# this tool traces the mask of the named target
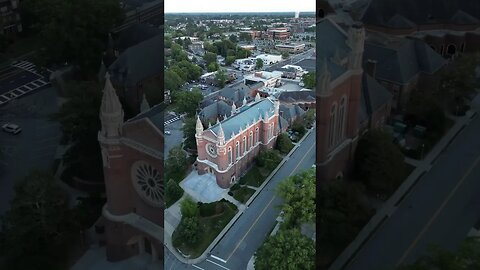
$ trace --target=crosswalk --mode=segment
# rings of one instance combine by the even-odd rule
[[[170,124],[179,120],[180,120],[180,116],[175,116],[174,118],[167,120],[166,120],[164,125],[166,126]]]

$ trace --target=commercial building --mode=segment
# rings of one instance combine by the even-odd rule
[[[267,29],[267,30],[266,34],[268,39],[275,40],[287,40],[290,36],[290,32],[288,28],[283,27],[281,28],[273,28]]]
[[[264,87],[269,87],[274,88],[278,86],[279,86],[282,74],[282,72],[275,71],[271,72],[265,71],[259,71],[245,76],[244,77],[244,83],[247,85],[255,84],[259,82],[263,83]]]
[[[271,65],[279,62],[282,61],[282,56],[280,55],[264,54],[260,54],[256,56],[255,59],[261,59],[265,65]]]
[[[303,52],[305,48],[305,44],[303,43],[286,43],[282,44],[276,44],[275,47],[277,50],[282,52],[297,53]]]

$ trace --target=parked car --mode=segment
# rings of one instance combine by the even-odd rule
[[[11,123],[7,123],[2,126],[3,131],[6,132],[11,133],[16,135],[17,134],[21,132],[22,130],[18,125]]]
[[[171,135],[171,132],[167,130],[164,132],[166,135]]]

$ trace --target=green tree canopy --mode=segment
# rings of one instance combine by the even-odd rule
[[[430,254],[421,257],[412,264],[399,267],[398,270],[428,270],[432,269],[451,270],[461,270],[480,269],[480,237],[469,237],[463,241],[459,248],[455,251],[444,250],[433,245],[430,249]]]
[[[0,264],[1,269],[17,270],[30,269],[63,269],[67,268],[65,259],[70,251],[71,244],[79,232],[79,225],[74,222],[68,208],[68,198],[52,174],[40,171],[33,171],[15,185],[15,196],[11,203],[11,208],[1,219],[0,252],[5,260],[5,268]]]
[[[254,67],[258,70],[261,70],[263,68],[264,64],[263,60],[259,58],[257,58],[256,62],[256,66]]]
[[[183,83],[185,82],[175,71],[171,69],[167,69],[165,72],[164,77],[165,75],[165,87],[167,90],[174,91],[178,91]]]
[[[404,179],[406,175],[406,171],[403,154],[398,147],[393,144],[392,139],[389,134],[381,130],[369,130],[359,141],[355,156],[356,174],[361,181],[365,183],[367,187],[377,192],[385,194],[389,194],[395,190]]]
[[[240,32],[239,36],[239,40],[242,41],[250,42],[252,41],[252,37],[251,34],[244,32]]]
[[[220,68],[215,75],[215,78],[217,82],[219,87],[222,88],[225,86],[227,79],[227,77],[225,69]]]
[[[232,34],[232,35],[229,36],[229,40],[233,43],[237,43],[238,42],[237,37],[237,36]]]
[[[211,64],[212,63],[216,63],[217,59],[217,55],[214,53],[210,52],[206,52],[204,56],[203,57],[203,58],[205,61],[207,65],[207,66]]]
[[[179,171],[185,171],[188,165],[187,164],[187,155],[180,145],[172,148],[169,152],[168,158],[165,162],[165,168],[167,176],[171,174],[174,174]]]
[[[197,205],[190,197],[186,196],[181,202],[181,213],[183,218],[194,217],[198,215],[198,213],[199,209],[198,209]]]
[[[255,261],[255,269],[260,270],[265,270],[276,269],[280,270],[299,269],[311,270],[315,269],[315,245],[313,241],[300,233],[299,229],[292,229],[290,230],[280,230],[276,235],[268,237],[265,242],[257,251]]]
[[[178,233],[179,239],[180,240],[187,244],[191,245],[195,245],[198,241],[200,237],[198,236],[201,232],[201,228],[198,216],[194,216],[190,217],[183,217],[177,229]]]
[[[227,56],[225,62],[227,66],[228,66],[234,63],[236,59],[235,55],[229,55],[231,56]]]
[[[190,150],[196,151],[196,140],[195,136],[196,130],[196,119],[193,117],[187,117],[184,122],[184,126],[182,128],[184,136],[185,139],[184,144],[185,149]]]
[[[286,154],[294,147],[292,142],[286,133],[280,133],[282,134],[278,135],[276,143],[276,147],[281,153]]]
[[[188,116],[195,116],[200,102],[201,101],[203,100],[203,96],[200,90],[196,88],[195,88],[191,91],[178,91],[174,93],[173,97],[173,101],[176,107],[176,110],[180,113],[187,113]]]
[[[287,59],[289,57],[289,53],[286,51],[285,51],[281,53],[283,59]]]
[[[60,123],[63,134],[62,142],[70,145],[63,157],[64,164],[66,171],[79,177],[83,177],[87,180],[92,180],[103,181],[103,168],[100,148],[97,137],[101,126],[99,116],[102,94],[101,87],[97,82],[91,81],[74,81],[66,85],[66,96],[67,100],[61,107],[58,112],[52,115],[52,120],[57,121]]]
[[[316,183],[315,170],[311,169],[290,177],[280,183],[277,189],[277,194],[283,199],[283,203],[282,207],[284,219],[284,223],[287,228],[298,228],[303,223],[315,223],[316,209],[315,201],[316,193]]]
[[[30,15],[33,22],[33,30],[39,33],[41,37],[42,47],[42,58],[48,63],[64,63],[66,61],[79,67],[84,75],[90,75],[95,74],[99,67],[102,53],[105,50],[109,31],[123,20],[125,16],[123,10],[120,6],[118,0],[107,0],[101,1],[93,0],[75,1],[53,0],[26,0],[21,2],[21,8]]]
[[[207,69],[209,72],[213,72],[218,70],[219,68],[219,67],[218,63],[214,62],[210,63],[207,67]]]
[[[263,167],[270,171],[276,168],[279,163],[280,163],[282,159],[281,157],[276,150],[261,150],[257,156],[256,158],[256,162],[258,166]]]
[[[305,73],[302,77],[302,80],[305,86],[305,88],[312,89],[314,89],[316,84],[316,77],[315,72],[310,72],[306,74]]]

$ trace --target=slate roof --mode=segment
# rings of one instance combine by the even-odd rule
[[[134,86],[138,83],[146,79],[159,74],[163,73],[163,59],[161,53],[163,49],[163,35],[158,35],[131,47],[127,49],[112,63],[108,69],[111,75],[112,80],[117,84],[121,84],[125,86]]]
[[[442,23],[448,23],[462,25],[467,24],[480,24],[480,1],[474,0],[371,0],[369,5],[362,17],[362,21],[367,24],[392,27],[393,28],[405,28],[405,22],[409,21],[415,25],[420,25]],[[394,21],[402,23],[391,23],[393,17],[398,17]]]
[[[295,64],[296,65],[300,66],[303,70],[305,70],[309,72],[315,72],[316,68],[316,59],[314,58],[306,58]]]
[[[379,83],[371,76],[364,72],[362,79],[362,92],[365,104],[366,113],[369,115],[391,100],[393,96],[388,90]]]
[[[291,91],[281,92],[278,98],[280,102],[315,102],[316,98],[315,97],[315,92],[313,91],[308,90],[306,91]]]
[[[252,124],[252,122],[257,121],[261,118],[263,118],[266,112],[270,117],[274,112],[274,103],[270,98],[266,98],[257,102],[246,105],[241,111],[234,115],[221,122],[222,127],[225,135],[225,140],[227,141],[232,137],[232,133],[239,134],[240,127],[244,129]],[[218,135],[219,129],[219,124],[216,124],[207,130],[211,130],[215,135]]]
[[[148,118],[157,128],[163,132],[164,128],[164,112],[167,105],[165,103],[161,103],[159,104],[154,106],[149,110],[145,112],[141,113],[134,117],[127,120],[127,122],[131,122],[145,118]]]
[[[446,64],[446,60],[432,49],[425,43],[421,40],[408,38],[398,38],[382,42],[381,39],[375,40],[370,38],[366,43],[363,58],[364,64],[369,60],[377,60],[375,78],[386,80],[401,84],[405,84],[420,72],[431,74],[435,73],[439,69]]]
[[[231,106],[225,102],[220,100],[220,101],[215,102],[204,108],[199,112],[200,118],[201,116],[202,120],[206,120],[211,118],[216,117],[220,114],[221,115],[225,115],[230,116],[231,112]]]
[[[316,52],[318,60],[316,62],[316,69],[319,70],[325,60],[327,63],[327,67],[331,75],[331,79],[332,81],[348,70],[340,64],[336,59],[342,59],[348,56],[351,50],[350,46],[347,45],[348,35],[343,30],[328,19],[322,19],[317,25],[317,44],[320,44],[317,47]]]
[[[289,105],[281,104],[279,107],[279,111],[281,112],[282,116],[285,120],[289,121],[305,114],[305,111],[297,105]]]
[[[121,52],[122,52],[128,48],[147,40],[158,35],[162,34],[163,31],[161,29],[144,24],[136,23],[125,29],[121,31],[116,39],[115,43],[115,47]]]

